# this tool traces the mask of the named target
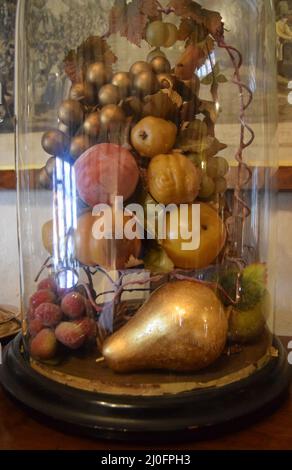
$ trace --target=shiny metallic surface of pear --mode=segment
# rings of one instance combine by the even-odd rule
[[[192,280],[169,282],[156,290],[128,323],[106,340],[102,351],[106,364],[115,371],[121,373],[147,370],[196,371],[204,368],[211,364],[222,354],[227,338],[227,316],[223,306],[211,288]]]

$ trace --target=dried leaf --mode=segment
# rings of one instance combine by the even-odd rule
[[[219,115],[219,112],[218,105],[212,101],[210,101],[202,100],[200,105],[199,110],[200,111],[204,114],[208,116],[214,124],[217,120]]]
[[[174,90],[172,89],[163,89],[162,92],[163,93],[167,95],[173,103],[174,104],[179,108],[182,106],[183,102],[181,95]]]
[[[221,14],[218,12],[207,10],[202,10],[202,14],[204,18],[204,22],[203,20],[205,26],[209,32],[215,38],[218,36],[222,35],[224,31],[223,26]]]
[[[205,157],[208,158],[210,158],[217,155],[219,152],[227,148],[227,145],[223,143],[222,143],[216,138],[211,137],[212,139],[212,141],[210,141],[210,146],[206,149],[205,153]]]
[[[208,35],[209,34],[207,30],[203,25],[196,23],[193,19],[187,18],[183,18],[181,21],[178,32],[178,39],[183,41],[187,39],[188,39],[194,44],[204,41]]]
[[[209,74],[202,79],[201,82],[204,85],[211,85],[213,82],[214,78],[212,73]]]
[[[184,152],[190,152],[202,155],[203,153],[205,158],[208,158],[217,154],[221,150],[227,147],[225,144],[221,144],[216,138],[209,134],[209,129],[207,125],[204,121],[200,121],[199,119],[195,119],[186,127],[181,130],[178,136],[176,146]]]
[[[160,17],[161,14],[159,10],[159,2],[156,0],[140,0],[140,4],[141,12],[145,15],[151,18]]]
[[[196,31],[192,32],[188,39],[187,44],[188,45],[189,44],[200,45],[201,49],[204,44],[204,41],[206,41],[209,35],[208,31],[201,25],[198,25],[198,27]]]
[[[110,19],[109,34],[113,34],[118,33],[122,36],[127,38],[131,42],[139,47],[145,35],[145,29],[150,17],[151,20],[158,19],[161,15],[159,8],[159,3],[155,0],[134,0],[130,3],[127,3],[126,0],[116,0],[115,4],[112,9],[110,15]]]
[[[177,143],[177,147],[186,152],[193,152],[198,153],[203,152],[208,144],[206,141],[207,135],[208,130],[206,124],[198,119],[194,119],[187,127],[182,128],[178,136]]]
[[[216,78],[217,82],[222,84],[223,83],[227,83],[228,81],[227,77],[225,75],[221,74],[219,74]]]
[[[184,103],[181,109],[181,120],[184,122],[188,122],[192,121],[199,111],[200,101],[197,96],[194,96],[191,100]]]
[[[73,82],[83,80],[86,69],[91,63],[98,62],[102,62],[110,68],[112,64],[116,62],[117,58],[110,48],[105,39],[98,36],[91,36],[79,46],[76,51],[72,50],[68,53],[64,60],[65,70],[68,76]]]
[[[208,35],[205,40],[200,43],[198,43],[198,45],[202,51],[203,55],[204,53],[204,58],[207,59],[212,51],[214,50],[215,46],[215,42],[213,38],[209,35]]]
[[[143,116],[149,116],[149,115],[165,119],[177,120],[179,112],[179,108],[177,105],[169,95],[163,91],[159,91],[158,93],[151,95],[147,96],[144,100],[145,104],[143,108]]]
[[[197,26],[197,23],[191,19],[189,18],[182,18],[180,25],[178,29],[178,40],[185,41],[195,30]]]
[[[205,26],[209,33],[215,38],[222,36],[224,31],[222,19],[220,13],[202,8],[198,3],[191,0],[171,0],[168,6],[174,9],[176,15],[186,18],[193,19],[197,23]]]
[[[81,71],[78,70],[77,63],[77,59],[76,55],[74,51],[70,51],[66,58],[64,62],[64,69],[65,73],[69,79],[70,79],[73,84],[82,81],[82,75]]]
[[[202,22],[202,18],[201,14],[202,8],[198,3],[194,2],[191,0],[171,0],[168,6],[170,8],[174,9],[176,15],[181,16],[187,18],[191,18],[197,22],[200,23]]]
[[[193,99],[198,96],[200,88],[200,81],[197,75],[194,75],[191,80],[183,81],[177,81],[175,86],[176,90],[182,98],[183,101],[189,101]]]

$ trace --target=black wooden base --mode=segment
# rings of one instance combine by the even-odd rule
[[[263,368],[248,378],[221,388],[205,389],[180,394],[175,396],[151,397],[138,397],[107,395],[82,391],[57,383],[42,376],[31,368],[29,362],[21,352],[21,336],[18,336],[6,349],[3,355],[3,363],[0,367],[0,380],[4,388],[16,399],[37,412],[48,417],[58,423],[69,425],[69,430],[91,436],[115,439],[154,440],[181,438],[200,430],[224,427],[230,423],[239,422],[263,409],[268,409],[287,391],[291,376],[291,369],[288,364],[286,352],[278,339],[274,338],[274,345],[279,351],[279,357],[273,359]]]

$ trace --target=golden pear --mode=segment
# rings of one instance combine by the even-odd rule
[[[212,289],[196,281],[187,280],[169,282],[156,290],[128,323],[106,340],[102,351],[106,364],[116,372],[123,373],[153,369],[160,370],[169,370],[181,372],[200,370],[213,363],[222,354],[227,338],[228,323],[225,309]]]

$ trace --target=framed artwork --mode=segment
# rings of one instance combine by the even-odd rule
[[[64,93],[65,80],[64,65],[64,43],[69,50],[77,47],[81,41],[92,35],[102,35],[108,30],[108,14],[114,0],[102,0],[99,15],[95,16],[88,15],[84,21],[80,20],[80,8],[91,10],[91,4],[95,3],[95,0],[36,0],[30,3],[30,22],[29,27],[31,31],[30,38],[30,66],[31,72],[34,76],[34,98],[36,99],[34,113],[41,126],[46,120],[46,115],[56,108],[56,102],[60,101]],[[0,133],[11,132],[13,128],[10,117],[13,116],[14,88],[14,61],[15,25],[17,0],[0,0],[0,86],[1,98],[0,119],[5,120],[0,127]],[[66,25],[65,29],[60,25]]]
[[[14,112],[14,43],[15,21],[17,0],[1,0],[0,3],[0,122],[1,120],[0,132],[11,132],[13,128],[11,117],[13,116]]]
[[[291,136],[292,116],[292,0],[274,0],[276,15],[276,24],[277,46],[276,51],[277,55],[278,73],[278,90],[279,112],[279,153],[280,165],[290,167],[292,166],[292,140]]]

